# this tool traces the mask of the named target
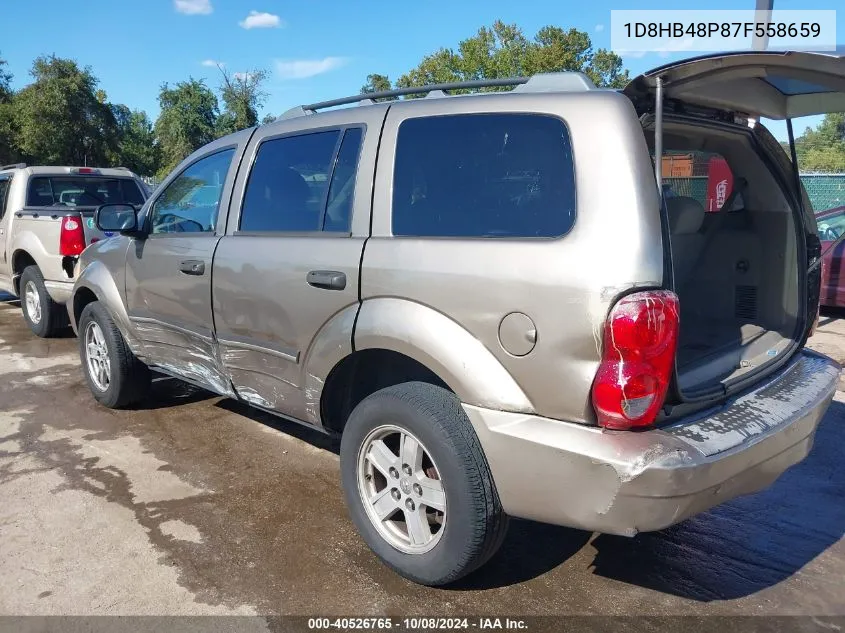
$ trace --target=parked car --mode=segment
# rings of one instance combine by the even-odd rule
[[[834,247],[834,243],[845,233],[845,206],[840,206],[819,212],[816,216],[819,236],[824,254],[822,264],[821,305],[831,307],[845,307],[845,277],[843,277],[843,254],[845,250],[845,240]]]
[[[38,336],[47,337],[68,326],[67,313],[64,304],[70,295],[74,280],[74,266],[79,255],[87,245],[107,237],[94,225],[94,211],[101,204],[112,202],[142,205],[147,196],[147,186],[129,170],[80,167],[29,166],[18,164],[0,167],[0,289],[21,297],[23,315],[30,329]]]
[[[772,91],[743,88],[812,70],[816,79],[844,74],[838,57],[750,54],[704,58],[660,69],[670,104],[662,120],[666,150],[710,148],[733,170],[735,192],[706,220],[702,202],[678,195],[661,204],[649,149],[655,143],[654,74],[643,75],[623,92],[595,89],[584,75],[563,73],[513,80],[514,91],[446,97],[439,86],[402,90],[376,97],[432,92],[430,98],[366,102],[358,107],[331,109],[362,100],[360,96],[297,108],[274,122],[222,138],[193,153],[164,181],[137,217],[130,206],[110,204],[98,208],[99,227],[122,234],[82,254],[69,313],[79,334],[81,363],[94,398],[113,409],[141,401],[149,389],[151,368],[340,437],[341,480],[353,522],[373,551],[399,574],[430,586],[451,582],[484,564],[501,544],[510,516],[625,536],[664,528],[733,497],[762,489],[809,453],[816,428],[836,389],[840,368],[833,360],[803,348],[818,306],[817,236],[786,154],[764,126],[748,126],[738,113],[752,111],[779,119],[816,101],[764,100]],[[198,187],[215,187],[214,204],[181,212]]]

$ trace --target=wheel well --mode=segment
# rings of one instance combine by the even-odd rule
[[[98,300],[94,292],[87,288],[82,287],[74,294],[73,301],[73,306],[74,322],[78,324],[81,313],[86,306],[91,303]]]
[[[364,398],[381,389],[401,383],[416,381],[429,383],[453,391],[443,380],[423,364],[401,353],[383,349],[368,349],[355,352],[345,358],[334,367],[327,377],[321,397],[320,407],[323,426],[330,431],[341,432],[351,412]]]
[[[28,252],[21,250],[14,252],[12,259],[13,282],[16,295],[20,295],[20,276],[27,267],[33,265],[37,265],[34,259]]]

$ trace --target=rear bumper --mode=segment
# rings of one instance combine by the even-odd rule
[[[52,300],[59,304],[64,304],[71,298],[74,281],[55,281],[45,280],[45,287]]]
[[[615,432],[534,416],[497,411],[464,405],[486,454],[505,511],[514,516],[594,531],[632,536],[638,532],[662,529],[729,499],[763,489],[809,453],[817,425],[827,409],[838,384],[840,368],[832,359],[803,349],[784,369],[718,408],[685,419],[670,426],[643,432]]]

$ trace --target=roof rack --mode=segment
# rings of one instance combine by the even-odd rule
[[[514,92],[562,92],[587,91],[597,88],[585,74],[578,72],[539,73],[530,77],[498,78],[434,84],[367,93],[294,107],[282,114],[277,120],[313,114],[320,110],[349,104],[372,105],[379,99],[418,94],[423,94],[430,98],[437,98],[448,96],[445,91],[494,87],[515,86]]]
[[[24,163],[16,163],[18,164],[13,164],[2,166],[0,166],[0,171],[3,171],[13,169],[19,169],[26,168],[28,164]]]

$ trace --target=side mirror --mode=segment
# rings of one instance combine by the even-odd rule
[[[99,206],[95,212],[95,223],[98,229],[105,232],[120,232],[126,234],[131,234],[137,232],[138,228],[137,213],[135,207],[129,204],[115,203],[110,203]]]

